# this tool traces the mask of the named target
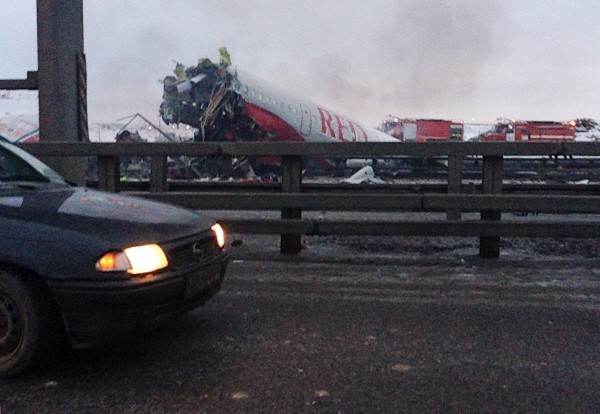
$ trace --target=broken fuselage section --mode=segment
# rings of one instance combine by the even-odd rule
[[[273,87],[262,81],[231,67],[228,60],[217,65],[204,58],[196,66],[185,69],[179,64],[175,71],[176,76],[167,76],[163,81],[164,93],[160,111],[162,119],[168,124],[182,123],[197,128],[196,141],[259,141],[354,142],[399,142],[396,138],[376,129],[351,120],[335,112],[306,100],[299,99]]]

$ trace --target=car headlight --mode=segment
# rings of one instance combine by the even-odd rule
[[[217,223],[211,227],[211,229],[215,236],[215,238],[220,249],[224,248],[226,240],[226,237],[224,229]]]
[[[164,268],[168,266],[168,261],[161,247],[156,244],[147,244],[149,245],[136,246],[125,249],[121,251],[109,252],[102,256],[96,263],[96,269],[105,272],[110,272],[125,271],[130,274],[136,275],[139,274],[150,273]]]

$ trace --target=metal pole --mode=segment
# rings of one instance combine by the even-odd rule
[[[448,183],[447,194],[457,194],[461,193],[462,189],[462,164],[463,160],[462,156],[454,155],[448,156]],[[447,213],[447,220],[452,221],[460,221],[462,217],[462,214],[460,210],[448,210]]]
[[[282,192],[287,193],[300,193],[302,190],[302,158],[298,156],[284,156],[282,159]],[[302,247],[300,234],[281,234],[280,252],[283,254],[292,254],[300,252]],[[300,219],[302,216],[302,210],[297,208],[285,208],[281,210],[281,219]]]
[[[502,193],[502,180],[503,156],[483,156],[483,173],[482,192],[485,194],[498,194]],[[488,236],[484,237],[480,237],[480,257],[485,258],[499,258],[500,254],[500,237],[494,236]],[[501,221],[501,211],[497,210],[485,210],[481,212],[481,220],[488,221]]]

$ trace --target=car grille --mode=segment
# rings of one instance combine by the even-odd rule
[[[200,263],[211,261],[212,258],[217,255],[220,250],[215,239],[212,235],[190,239],[187,239],[180,244],[173,246],[167,246],[166,253],[170,266],[176,269],[183,268],[190,266],[196,266]]]

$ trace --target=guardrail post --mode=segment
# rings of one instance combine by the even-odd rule
[[[302,158],[299,156],[282,156],[282,191],[290,193],[300,193],[302,185]],[[301,249],[301,234],[281,234],[280,251],[283,254],[291,254],[298,253]],[[283,208],[281,211],[281,219],[300,219],[302,214],[302,210],[298,208]]]
[[[461,193],[462,187],[462,163],[463,159],[462,156],[454,155],[448,157],[448,183],[447,194],[456,194]],[[460,221],[462,217],[461,210],[447,210],[447,220],[452,221]]]
[[[502,170],[503,160],[502,156],[483,156],[483,169],[482,192],[485,194],[498,194],[502,192]],[[485,258],[499,258],[500,252],[500,237],[496,236],[485,236],[480,238],[480,257]],[[501,221],[501,211],[495,210],[485,210],[481,212],[481,220],[488,221]]]
[[[168,192],[168,184],[167,177],[168,173],[167,156],[152,155],[151,158],[150,189],[151,192]]]
[[[120,158],[117,156],[98,156],[98,189],[111,192],[117,192],[120,178]]]

